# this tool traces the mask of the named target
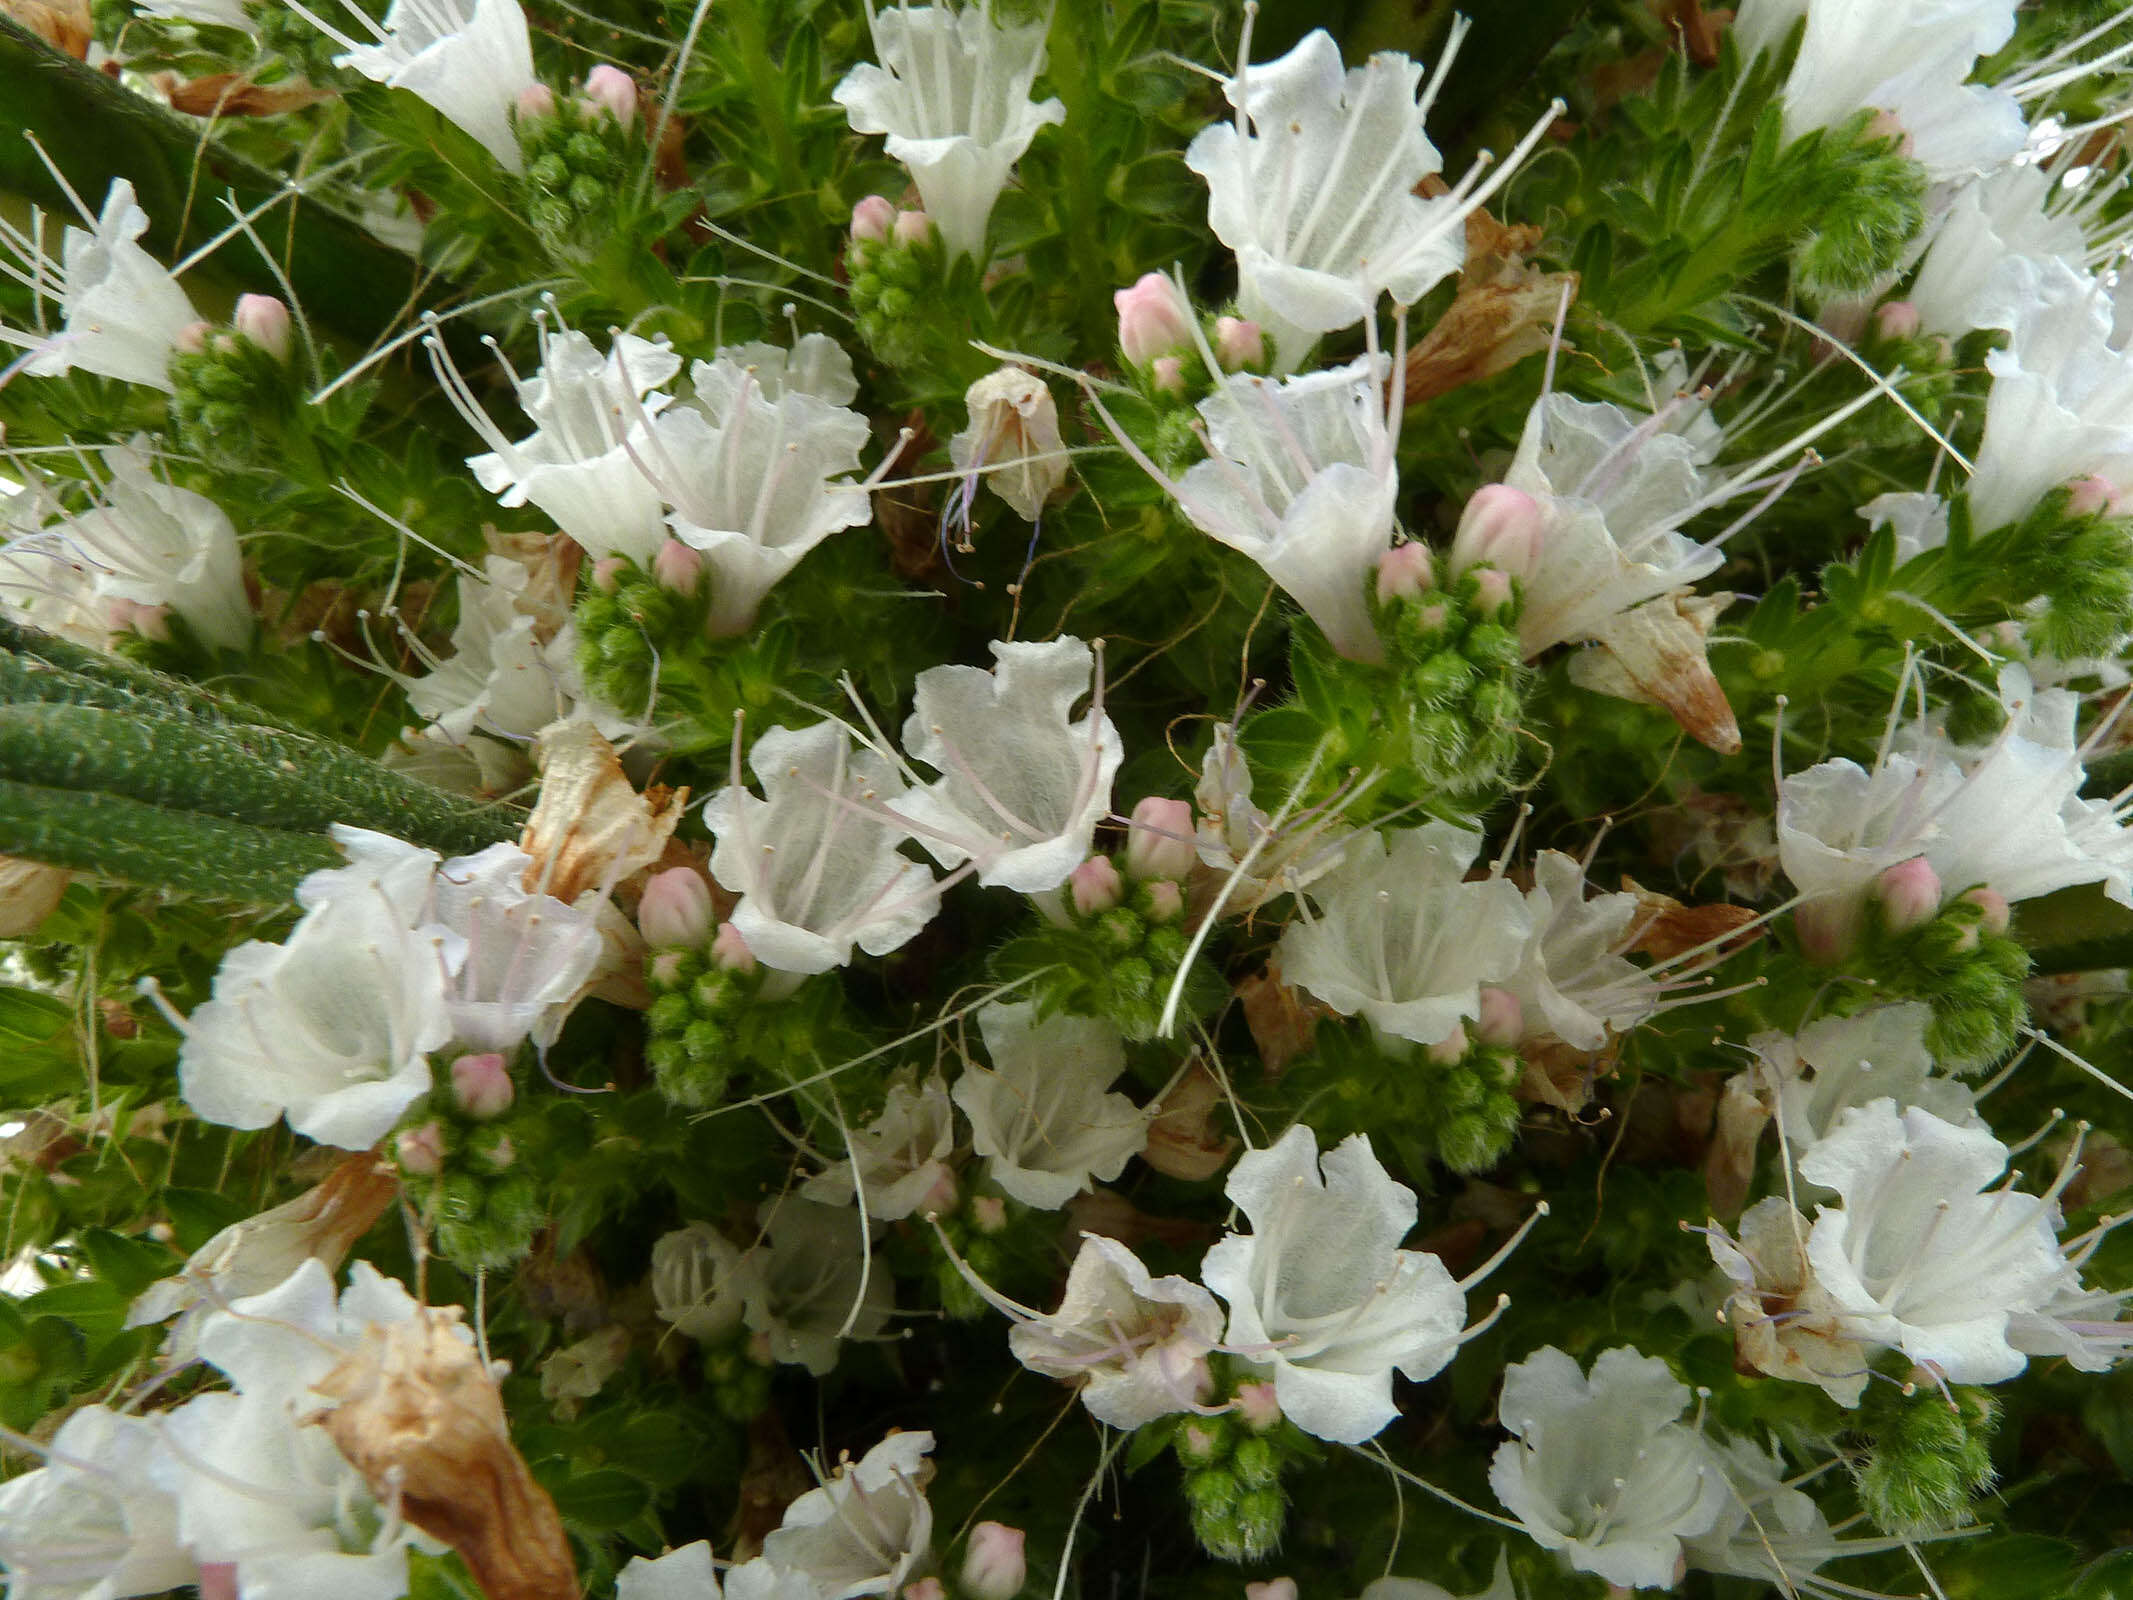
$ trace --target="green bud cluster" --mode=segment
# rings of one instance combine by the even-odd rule
[[[517,129],[524,157],[523,210],[548,251],[561,260],[586,260],[596,255],[606,242],[611,222],[643,163],[643,140],[634,120],[626,126],[602,108],[590,111],[560,98],[552,115],[519,117]]]
[[[672,949],[659,952],[647,966],[647,981],[655,997],[647,1016],[646,1058],[660,1093],[673,1105],[696,1110],[716,1103],[724,1094],[740,1055],[741,1043],[737,1038],[760,985],[759,978],[712,965],[703,951]]]
[[[1400,689],[1391,700],[1389,735],[1423,789],[1449,796],[1479,792],[1501,785],[1514,772],[1524,694],[1532,675],[1523,663],[1516,628],[1519,601],[1514,584],[1511,598],[1493,605],[1484,593],[1484,567],[1464,572],[1448,587],[1394,599],[1379,608],[1379,624]]]
[[[1870,132],[1871,117],[1863,112],[1850,128],[1829,131],[1817,142],[1799,141],[1814,154],[1803,162],[1821,182],[1813,184],[1815,228],[1793,251],[1794,280],[1815,300],[1865,293],[1899,260],[1903,249],[1920,232],[1927,184],[1925,170],[1901,152],[1898,140]]]
[[[484,1120],[467,1115],[448,1090],[439,1089],[411,1108],[391,1149],[431,1231],[435,1253],[466,1271],[506,1267],[524,1258],[548,1216],[540,1179],[545,1139],[539,1099],[520,1096],[502,1116]]]
[[[1323,1024],[1318,1028],[1312,1053],[1291,1065],[1281,1082],[1308,1105],[1312,1123],[1328,1139],[1360,1131],[1404,1144],[1416,1159],[1433,1157],[1458,1174],[1475,1174],[1494,1167],[1508,1151],[1522,1116],[1513,1094],[1523,1067],[1515,1049],[1471,1040],[1460,1058],[1446,1063],[1401,1040],[1381,1040],[1364,1027]]]
[[[219,466],[236,466],[276,457],[295,399],[288,365],[240,334],[226,331],[209,334],[201,351],[175,353],[168,370],[174,389],[168,405],[174,435],[183,449]]]
[[[1210,1416],[1178,1419],[1170,1442],[1183,1471],[1182,1486],[1195,1534],[1209,1554],[1223,1561],[1247,1563],[1265,1559],[1278,1547],[1286,1521],[1288,1499],[1282,1484],[1283,1474],[1315,1453],[1308,1439],[1283,1417],[1256,1426],[1237,1410]]]
[[[1861,1503],[1878,1527],[1892,1535],[1907,1535],[1948,1526],[1959,1520],[1974,1496],[1989,1488],[1995,1476],[1989,1452],[1999,1417],[1999,1403],[1985,1390],[1974,1388],[1941,1389],[1927,1384],[1906,1389],[1892,1384],[1872,1384],[1859,1413],[1859,1430],[1867,1439],[1866,1449],[1852,1470]]]
[[[634,566],[617,567],[607,585],[585,584],[573,612],[579,635],[578,664],[589,688],[602,700],[619,707],[640,707],[650,702],[656,684],[663,699],[668,692],[667,665],[702,656],[706,648],[703,632],[705,601],[662,586],[648,572]]]
[[[702,1369],[715,1405],[724,1416],[737,1423],[745,1423],[766,1410],[770,1399],[772,1367],[755,1354],[753,1337],[745,1327],[737,1326],[723,1336],[702,1344]]]
[[[1044,924],[1007,945],[996,959],[1003,978],[1044,970],[1032,988],[1040,1011],[1102,1017],[1112,1020],[1128,1040],[1152,1039],[1190,941],[1181,912],[1178,884],[1159,881],[1131,885],[1122,904],[1083,915],[1069,908],[1065,925]],[[1210,974],[1197,970],[1188,984],[1186,1009],[1196,1015],[1220,1003],[1219,982]]]
[[[1873,980],[1878,997],[1924,1001],[1933,1009],[1924,1040],[1938,1062],[1959,1073],[1981,1071],[2013,1050],[2028,1014],[2023,987],[2032,967],[2028,950],[2011,937],[1989,930],[1983,906],[1957,897],[1925,923],[1903,932],[1890,932],[1878,910],[1870,916],[1851,970]]]
[[[941,311],[938,298],[949,269],[936,233],[911,244],[892,237],[883,240],[853,239],[846,256],[855,329],[869,350],[891,367],[922,364],[940,337]]]

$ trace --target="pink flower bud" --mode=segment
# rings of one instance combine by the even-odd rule
[[[1272,1382],[1252,1382],[1239,1385],[1235,1397],[1236,1410],[1249,1428],[1256,1432],[1263,1432],[1273,1427],[1280,1421],[1282,1415]]]
[[[1479,991],[1480,1013],[1475,1025],[1475,1034],[1485,1044],[1501,1047],[1515,1046],[1524,1036],[1524,1022],[1521,1003],[1516,996],[1501,988],[1485,987]]]
[[[1449,609],[1442,601],[1430,603],[1421,608],[1417,614],[1417,623],[1422,629],[1432,632],[1444,628],[1449,618]]]
[[[1114,303],[1118,316],[1119,344],[1127,361],[1137,367],[1147,367],[1158,357],[1184,348],[1190,342],[1193,311],[1175,284],[1161,273],[1146,273],[1130,287],[1113,292]]]
[[[1159,392],[1171,394],[1182,394],[1185,387],[1183,361],[1176,355],[1164,355],[1156,358],[1150,365],[1150,385]]]
[[[2110,481],[2099,474],[2092,474],[2070,484],[2067,510],[2070,515],[2083,517],[2109,513],[2118,492]]]
[[[702,579],[704,560],[700,552],[677,539],[668,539],[662,545],[653,560],[653,576],[661,586],[673,592],[685,595],[694,594]]]
[[[1152,924],[1163,925],[1176,922],[1184,913],[1184,897],[1181,885],[1176,880],[1158,879],[1146,884],[1147,918]]]
[[[1245,1587],[1245,1600],[1299,1600],[1299,1589],[1295,1580],[1287,1576],[1280,1576],[1269,1580],[1247,1583]]]
[[[1006,1210],[1004,1200],[997,1196],[981,1196],[972,1198],[970,1209],[973,1226],[981,1233],[990,1235],[999,1233],[1006,1225]]]
[[[107,603],[108,624],[114,631],[131,632],[155,642],[169,642],[172,636],[170,626],[171,608],[166,605],[152,605],[124,599],[113,599]]]
[[[663,988],[671,988],[680,981],[684,966],[685,954],[683,950],[670,948],[654,952],[647,966],[647,973],[651,982]]]
[[[933,237],[933,225],[929,216],[922,210],[898,212],[892,225],[893,238],[899,243],[908,246],[917,246],[928,242]]]
[[[946,1592],[939,1578],[930,1576],[906,1585],[902,1592],[902,1600],[946,1600]]]
[[[960,1192],[952,1170],[944,1165],[939,1165],[933,1182],[925,1192],[914,1212],[917,1216],[944,1216],[953,1212],[960,1198]]]
[[[1434,586],[1433,564],[1427,547],[1419,542],[1409,542],[1388,550],[1378,559],[1375,595],[1381,603],[1416,598]]]
[[[1478,565],[1492,566],[1524,582],[1531,579],[1538,566],[1545,533],[1545,514],[1534,497],[1503,483],[1484,486],[1468,502],[1455,535],[1451,553],[1451,568],[1456,575]]]
[[[744,975],[753,974],[757,969],[756,960],[738,929],[731,922],[722,922],[718,927],[710,948],[710,957],[713,965],[721,969]]]
[[[1920,313],[1918,307],[1911,301],[1894,301],[1880,305],[1873,315],[1878,335],[1885,340],[1906,340],[1916,336],[1920,326]]]
[[[502,1053],[465,1054],[454,1061],[450,1069],[454,1098],[462,1110],[478,1120],[489,1120],[508,1110],[515,1099],[515,1087]]]
[[[246,293],[238,298],[232,316],[232,328],[278,360],[285,361],[289,356],[291,320],[287,305],[275,296]]]
[[[1513,593],[1511,577],[1497,567],[1482,567],[1474,570],[1475,586],[1474,607],[1481,616],[1491,618],[1496,617],[1510,604]]]
[[[1126,874],[1137,880],[1159,879],[1176,880],[1184,878],[1196,860],[1196,837],[1193,810],[1187,801],[1148,796],[1136,804],[1131,815],[1125,853]]]
[[[862,240],[877,243],[887,242],[897,219],[897,211],[890,201],[880,195],[871,195],[864,198],[854,206],[851,216],[850,233],[854,242]]]
[[[592,566],[591,577],[594,586],[605,593],[614,593],[618,586],[618,576],[629,564],[626,559],[617,555],[598,559]]]
[[[203,1563],[198,1570],[197,1585],[199,1600],[240,1600],[237,1576],[237,1565],[233,1562]]]
[[[638,905],[638,924],[647,944],[657,949],[674,947],[701,948],[713,930],[713,902],[708,886],[700,873],[689,867],[676,867],[657,873],[647,881]]]
[[[1984,912],[1979,925],[1988,935],[1998,936],[2006,934],[2010,925],[2011,913],[2009,903],[2003,895],[1989,888],[1980,887],[1969,890],[1960,897],[1963,901],[1980,906]]]
[[[1426,1054],[1432,1062],[1442,1065],[1455,1065],[1464,1059],[1470,1048],[1470,1041],[1464,1025],[1456,1025],[1451,1033],[1441,1040],[1427,1047]]]
[[[195,321],[180,328],[174,339],[175,346],[181,352],[191,354],[203,353],[206,349],[209,334],[213,331],[211,325],[205,321]]]
[[[1225,370],[1231,371],[1263,365],[1267,358],[1263,331],[1256,322],[1228,316],[1217,318],[1214,345],[1218,361]]]
[[[552,90],[546,84],[534,83],[521,90],[516,99],[516,111],[520,122],[554,116],[556,111],[556,101]]]
[[[499,1136],[488,1150],[485,1158],[490,1171],[499,1173],[506,1170],[515,1163],[515,1148],[508,1136]]]
[[[585,100],[594,108],[607,111],[619,122],[626,124],[634,119],[637,109],[637,90],[632,78],[617,67],[603,63],[592,68],[584,82]]]
[[[1027,1576],[1024,1531],[987,1520],[976,1525],[970,1532],[960,1579],[961,1589],[975,1600],[1011,1600],[1023,1589]]]
[[[1085,916],[1092,915],[1115,908],[1123,901],[1124,885],[1120,874],[1107,856],[1093,856],[1074,869],[1068,881],[1072,904],[1077,912]]]
[[[1889,867],[1879,875],[1875,890],[1882,902],[1885,922],[1890,933],[1901,933],[1922,925],[1937,915],[1942,899],[1942,882],[1925,857],[1919,856]]]
[[[395,1142],[395,1151],[399,1164],[405,1172],[418,1176],[433,1176],[440,1170],[444,1160],[445,1146],[442,1129],[437,1122],[432,1121],[399,1134]]]

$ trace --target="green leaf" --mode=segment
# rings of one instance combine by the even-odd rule
[[[619,1469],[601,1468],[573,1477],[550,1489],[558,1510],[565,1522],[596,1533],[612,1532],[646,1511],[651,1505],[651,1489],[643,1480]]]

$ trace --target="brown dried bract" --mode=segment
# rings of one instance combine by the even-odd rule
[[[1731,755],[1741,750],[1741,737],[1734,713],[1710,667],[1705,642],[1717,616],[1735,598],[1729,593],[1699,595],[1684,589],[1637,606],[1610,621],[1600,639],[1600,648],[1577,653],[1570,662],[1571,681],[1588,690],[1660,706],[1692,737],[1720,754]]]
[[[524,887],[573,904],[586,891],[609,891],[625,877],[658,862],[683,815],[689,791],[653,785],[640,794],[630,783],[610,743],[587,722],[554,723],[537,737],[542,777],[539,799],[522,832],[520,845],[532,857]]]
[[[1276,1076],[1293,1060],[1311,1050],[1317,1021],[1334,1013],[1281,981],[1278,963],[1270,961],[1264,972],[1241,980],[1234,989],[1267,1074]]]
[[[334,1407],[315,1418],[383,1503],[397,1504],[407,1521],[455,1549],[490,1600],[576,1600],[579,1592],[570,1548],[552,1500],[531,1475],[511,1440],[496,1381],[459,1328],[459,1310],[422,1309],[410,1322],[368,1326],[358,1347],[314,1387]]]
[[[58,905],[73,875],[66,869],[11,856],[0,856],[0,938],[16,938],[31,934]]]
[[[1625,875],[1621,888],[1637,896],[1639,904],[1635,928],[1636,938],[1629,950],[1664,962],[1711,945],[1711,960],[1735,953],[1762,936],[1761,928],[1736,933],[1757,918],[1753,908],[1723,903],[1689,906],[1667,895],[1643,888]]]
[[[279,115],[336,97],[333,90],[320,88],[300,80],[268,85],[256,83],[239,73],[217,73],[190,80],[177,80],[172,74],[160,81],[172,109],[185,114],[206,117]]]
[[[1405,400],[1411,405],[1490,376],[1546,348],[1567,290],[1575,296],[1577,274],[1541,272],[1523,258],[1541,242],[1540,227],[1501,224],[1480,209],[1466,219],[1467,254],[1460,285],[1451,305],[1406,357]]]
[[[1224,1096],[1220,1083],[1204,1062],[1195,1060],[1161,1103],[1158,1114],[1151,1123],[1141,1158],[1151,1167],[1165,1175],[1189,1181],[1204,1181],[1221,1171],[1237,1148],[1237,1141],[1225,1133]]]
[[[88,0],[0,0],[0,12],[58,50],[79,61],[86,59],[94,35]]]

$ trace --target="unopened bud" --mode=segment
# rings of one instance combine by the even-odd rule
[[[1187,801],[1148,796],[1137,803],[1131,815],[1125,854],[1126,873],[1137,880],[1158,879],[1180,880],[1187,875],[1196,859],[1195,825],[1192,807]]]
[[[197,1589],[199,1600],[240,1600],[236,1562],[204,1563],[200,1566],[197,1577]]]
[[[516,99],[516,111],[520,121],[551,117],[556,113],[556,101],[552,90],[546,84],[534,83],[521,90]]]
[[[619,555],[598,559],[591,568],[591,579],[595,587],[605,593],[611,594],[617,591],[619,574],[629,566],[629,562]]]
[[[1170,879],[1157,879],[1145,885],[1144,890],[1147,901],[1146,917],[1151,924],[1164,925],[1177,921],[1184,913],[1184,896],[1180,883]]]
[[[1184,348],[1191,340],[1192,310],[1175,283],[1161,273],[1148,272],[1128,288],[1115,291],[1113,298],[1118,317],[1119,346],[1127,361],[1137,367],[1149,367],[1157,358]]]
[[[1885,924],[1889,932],[1901,933],[1922,925],[1937,916],[1942,898],[1942,883],[1925,857],[1919,856],[1889,867],[1878,876],[1876,891],[1882,903]]]
[[[899,211],[892,225],[892,233],[898,243],[908,246],[917,246],[925,243],[932,238],[933,227],[930,217],[923,210]]]
[[[1479,991],[1480,1012],[1473,1031],[1484,1044],[1501,1047],[1516,1045],[1524,1037],[1524,1022],[1521,1003],[1515,995],[1501,988],[1485,987]]]
[[[1234,1398],[1238,1414],[1251,1430],[1262,1433],[1273,1427],[1280,1421],[1282,1414],[1272,1382],[1250,1382],[1239,1385]]]
[[[1474,570],[1475,588],[1474,605],[1477,612],[1484,617],[1495,618],[1510,604],[1513,596],[1512,578],[1499,567],[1485,566]]]
[[[1377,563],[1376,594],[1380,603],[1388,603],[1396,599],[1413,599],[1430,590],[1434,584],[1433,564],[1427,547],[1419,542],[1409,542],[1387,550]]]
[[[172,637],[170,622],[172,610],[168,605],[153,605],[125,599],[114,599],[108,602],[107,613],[109,624],[114,631],[135,633],[142,638],[161,643],[168,643]]]
[[[1989,888],[1981,887],[1969,890],[1960,897],[1964,901],[1979,906],[1983,913],[1979,925],[1985,933],[1994,936],[2007,934],[2011,918],[2009,902],[1998,892]]]
[[[710,949],[710,958],[713,965],[719,969],[744,975],[753,974],[757,969],[756,960],[738,929],[730,921],[719,924]]]
[[[887,242],[897,219],[897,211],[890,201],[880,195],[869,195],[855,205],[851,214],[850,233],[853,241]]]
[[[1011,1600],[1023,1590],[1027,1577],[1024,1531],[991,1521],[977,1523],[970,1533],[959,1581],[964,1592],[976,1600]]]
[[[905,1586],[902,1592],[902,1600],[947,1600],[946,1592],[939,1577],[930,1576]]]
[[[952,1169],[941,1163],[937,1168],[934,1180],[913,1211],[919,1217],[948,1215],[953,1212],[960,1198],[960,1192]]]
[[[1451,550],[1451,567],[1456,575],[1476,566],[1493,566],[1520,580],[1529,581],[1538,567],[1545,531],[1545,514],[1535,497],[1505,484],[1490,484],[1477,491],[1464,509]]]
[[[1156,358],[1150,365],[1150,385],[1159,392],[1170,394],[1183,394],[1185,386],[1183,360],[1176,355],[1165,355]]]
[[[1085,917],[1116,908],[1124,899],[1124,885],[1120,874],[1107,856],[1092,856],[1074,869],[1067,881],[1074,910]]]
[[[2085,517],[2109,513],[2117,496],[2117,491],[2110,481],[2099,474],[2091,474],[2069,485],[2068,513],[2074,516]]]
[[[462,1055],[451,1065],[451,1078],[454,1098],[462,1110],[478,1120],[489,1120],[508,1110],[515,1099],[515,1087],[502,1054],[492,1053]]]
[[[1470,1042],[1464,1025],[1456,1025],[1451,1033],[1436,1043],[1427,1047],[1426,1054],[1432,1062],[1442,1065],[1454,1065],[1463,1060],[1469,1052]]]
[[[1005,1201],[1001,1197],[980,1195],[973,1198],[970,1205],[971,1221],[978,1232],[989,1235],[999,1233],[1007,1224]]]
[[[1295,1579],[1286,1575],[1263,1581],[1247,1583],[1245,1587],[1245,1600],[1299,1600],[1299,1590]]]
[[[1223,315],[1217,319],[1214,344],[1217,359],[1225,370],[1232,371],[1265,364],[1266,352],[1263,331],[1256,322]]]
[[[289,355],[291,322],[289,308],[275,296],[247,293],[238,298],[232,316],[232,328],[279,361],[285,361]]]
[[[676,947],[701,948],[712,933],[713,905],[709,888],[701,874],[689,867],[676,867],[657,873],[646,883],[638,907],[638,925],[648,945],[656,949]]]
[[[1885,340],[1906,340],[1915,336],[1919,330],[1921,318],[1918,307],[1911,301],[1893,301],[1881,305],[1873,314],[1878,335]]]
[[[432,1176],[441,1170],[445,1153],[445,1144],[442,1129],[438,1123],[432,1121],[403,1132],[395,1140],[395,1152],[400,1166],[407,1173],[418,1176]]]
[[[702,554],[688,545],[676,539],[668,539],[662,545],[653,560],[653,577],[662,587],[682,595],[694,595],[702,579],[704,560]]]
[[[647,965],[647,975],[652,983],[662,988],[669,988],[680,982],[686,965],[686,954],[683,950],[670,948],[655,951]]]
[[[590,107],[607,111],[619,122],[626,124],[634,119],[637,109],[637,90],[633,79],[626,73],[611,65],[603,63],[593,67],[584,81],[584,96]]]
[[[174,344],[181,353],[200,354],[206,350],[208,338],[213,330],[211,325],[205,321],[197,321],[183,325],[174,337]]]

